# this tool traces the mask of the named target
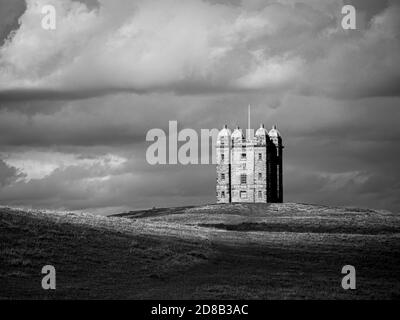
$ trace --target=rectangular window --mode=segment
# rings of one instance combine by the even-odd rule
[[[247,184],[247,176],[245,174],[241,174],[243,175],[240,175],[240,183],[243,184]]]
[[[247,192],[245,191],[240,191],[240,198],[243,199],[247,198]]]
[[[262,191],[258,191],[258,197],[261,198],[262,198]]]
[[[221,161],[224,161],[225,157],[225,155],[223,154],[221,154]]]
[[[262,154],[260,153],[258,154],[259,160],[262,160]]]
[[[221,180],[225,180],[225,174],[223,172],[221,175]]]
[[[261,180],[262,178],[262,173],[258,173],[258,179]]]
[[[221,197],[224,198],[225,198],[225,192],[223,190],[221,193]]]
[[[241,156],[242,161],[243,160],[246,159],[246,153],[242,153]]]

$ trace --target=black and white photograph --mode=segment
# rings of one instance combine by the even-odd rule
[[[400,300],[400,2],[396,0],[0,0],[0,300],[112,300],[147,301],[141,319],[184,319],[194,315],[248,319],[254,314],[250,301],[303,300]]]

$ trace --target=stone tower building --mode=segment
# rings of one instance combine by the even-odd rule
[[[283,148],[281,135],[275,126],[268,132],[262,124],[255,134],[252,129],[247,129],[247,136],[245,137],[243,132],[238,126],[232,133],[226,125],[219,133],[216,148],[217,172],[217,203],[262,203],[273,202],[278,203],[283,202],[282,161],[282,152]]]

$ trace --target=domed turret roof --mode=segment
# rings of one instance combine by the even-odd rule
[[[223,129],[219,132],[218,137],[218,139],[227,138],[231,137],[231,131],[227,126],[226,124]]]
[[[266,136],[268,135],[268,131],[265,128],[263,124],[261,124],[259,130],[258,128],[255,134],[256,137]]]
[[[280,137],[281,136],[279,131],[278,131],[276,126],[274,125],[272,129],[269,132],[269,136],[272,138]]]
[[[232,139],[244,139],[244,135],[242,129],[241,129],[238,127],[237,127],[232,134]]]

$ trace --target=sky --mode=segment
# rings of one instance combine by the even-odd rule
[[[147,132],[155,127],[168,131],[168,122],[177,120],[179,128],[208,129],[247,125],[247,105],[252,105],[252,122],[256,128],[262,122],[269,128],[276,124],[283,137],[284,149],[284,201],[382,209],[400,212],[400,5],[397,1],[367,0],[132,0],[0,0],[0,205],[84,211],[107,214],[142,208],[193,205],[215,202],[215,165],[151,165],[146,162]],[[344,30],[341,25],[343,5],[353,5],[357,12],[357,30]],[[56,8],[56,30],[42,29],[42,7],[49,4]]]

